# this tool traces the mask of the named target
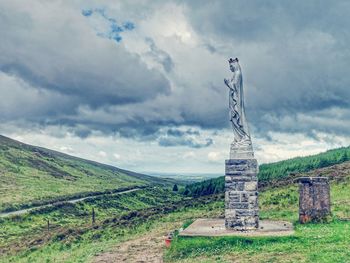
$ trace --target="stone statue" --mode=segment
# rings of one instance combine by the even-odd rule
[[[229,60],[230,70],[233,72],[233,76],[229,79],[224,79],[225,84],[229,89],[229,101],[230,121],[232,125],[234,136],[234,140],[231,145],[230,159],[249,158],[253,158],[254,157],[251,139],[246,118],[245,114],[243,84],[242,71],[237,58],[233,59],[231,57]]]
[[[246,231],[257,230],[259,226],[258,188],[258,164],[254,156],[252,144],[245,113],[244,100],[244,95],[242,71],[237,58],[233,59],[231,57],[229,60],[230,69],[234,75],[229,79],[223,80],[229,89],[229,105],[230,121],[232,125],[234,135],[234,139],[231,144],[230,153],[230,158],[225,161],[225,225],[227,229],[233,230]]]

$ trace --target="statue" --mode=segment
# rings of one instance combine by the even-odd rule
[[[246,118],[245,113],[244,100],[242,71],[237,57],[234,59],[230,58],[229,61],[230,69],[233,73],[232,79],[224,79],[225,84],[229,89],[229,101],[230,121],[232,125],[234,136],[234,140],[231,145],[230,158],[231,159],[250,158],[254,157],[251,139]]]
[[[232,230],[246,231],[257,230],[259,226],[258,188],[258,179],[257,175],[259,170],[257,161],[254,157],[253,149],[245,113],[243,82],[242,71],[237,58],[234,59],[230,58],[228,62],[233,75],[230,79],[223,80],[229,89],[229,106],[230,120],[235,138],[231,144],[230,153],[230,158],[225,161],[225,225],[227,229]]]

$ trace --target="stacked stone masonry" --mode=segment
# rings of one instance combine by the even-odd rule
[[[226,228],[243,231],[254,230],[258,228],[259,222],[258,197],[258,181],[257,177],[258,169],[258,165],[256,159],[231,159],[225,161],[225,224]]]
[[[306,223],[312,221],[319,221],[324,219],[331,213],[330,202],[330,188],[328,178],[324,177],[302,177],[297,179],[297,182],[299,182],[299,219],[300,223]]]

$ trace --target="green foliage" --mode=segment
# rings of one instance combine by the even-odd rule
[[[187,220],[183,223],[182,228],[185,229],[189,226],[195,221],[191,219],[189,219]]]
[[[173,191],[177,192],[178,191],[178,187],[177,184],[174,184],[173,189]]]
[[[262,207],[268,207],[272,205],[278,205],[279,209],[286,208],[287,208],[293,205],[293,206],[297,206],[298,202],[298,190],[296,186],[289,186],[289,187],[281,189],[276,189],[273,191],[269,191],[261,193],[264,197],[261,202],[260,201]]]
[[[89,195],[131,187],[161,184],[173,184],[173,181],[169,181],[145,175],[135,173],[110,166],[74,157],[57,152],[42,148],[28,145],[0,136],[0,211],[10,211],[18,209],[50,203],[54,201],[60,201],[75,197],[81,197]]]
[[[263,181],[267,181],[271,180],[284,178],[288,176],[289,174],[294,173],[307,172],[316,169],[326,167],[337,164],[345,162],[350,160],[350,147],[344,147],[336,149],[330,150],[319,154],[310,156],[293,158],[291,159],[269,164],[264,164],[260,165],[259,180]]]
[[[145,189],[120,195],[116,194],[87,200],[74,204],[62,204],[51,209],[40,209],[34,213],[7,218],[0,218],[1,229],[0,234],[5,239],[0,239],[0,262],[7,262],[6,258],[11,262],[42,262],[47,258],[54,262],[61,262],[60,257],[69,256],[69,262],[87,262],[86,258],[93,255],[92,251],[106,249],[111,244],[122,241],[133,235],[144,233],[153,229],[158,224],[165,221],[172,222],[180,215],[184,218],[196,216],[202,216],[209,211],[218,211],[223,208],[220,201],[215,201],[216,197],[203,197],[196,200],[185,198],[181,195],[174,193],[171,189],[153,188]],[[94,208],[96,220],[95,224],[91,224],[92,214],[92,208]],[[47,220],[50,220],[50,234],[47,236]],[[44,243],[44,247],[39,246],[32,249],[36,243]]]
[[[17,216],[4,218],[0,218],[1,228],[1,235],[6,236],[6,241],[0,238],[0,249],[3,242],[8,243],[14,242],[26,236],[34,236],[41,229],[45,228],[49,219],[53,232],[63,227],[68,229],[70,225],[76,228],[81,227],[87,224],[91,225],[92,217],[92,209],[95,213],[95,218],[97,222],[127,220],[125,221],[136,220],[143,220],[143,210],[155,207],[166,206],[166,208],[184,199],[182,195],[176,194],[170,190],[159,188],[152,188],[150,189],[143,189],[136,191],[123,194],[111,194],[88,199],[75,204],[67,203],[63,203],[35,210],[22,216]],[[159,212],[163,211],[161,208]]]
[[[201,196],[207,195],[220,193],[224,192],[224,177],[218,177],[220,178],[215,178],[203,181],[204,182],[199,182],[188,185],[185,188],[184,195],[196,197]]]
[[[342,163],[350,160],[350,147],[344,147],[332,150],[331,150],[315,155],[303,157],[299,157],[273,163],[260,165],[258,177],[261,184],[266,185],[271,184],[273,181],[286,179],[292,174],[297,173],[308,172],[315,169],[327,167],[333,165]],[[207,180],[187,185],[183,194],[187,196],[194,196],[194,197],[224,192],[224,176],[221,177]]]

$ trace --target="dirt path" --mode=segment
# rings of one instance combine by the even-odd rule
[[[165,247],[165,237],[168,232],[176,229],[182,226],[182,222],[169,222],[163,224],[159,226],[154,230],[140,237],[124,242],[120,244],[109,252],[105,252],[96,256],[91,262],[98,263],[115,263],[119,262],[130,263],[163,263],[163,251]]]
[[[163,257],[164,237],[159,236],[155,237],[146,236],[144,237],[128,241],[123,243],[113,251],[104,253],[97,256],[93,261],[95,263],[112,263],[116,262],[149,263],[163,263],[162,255]]]

